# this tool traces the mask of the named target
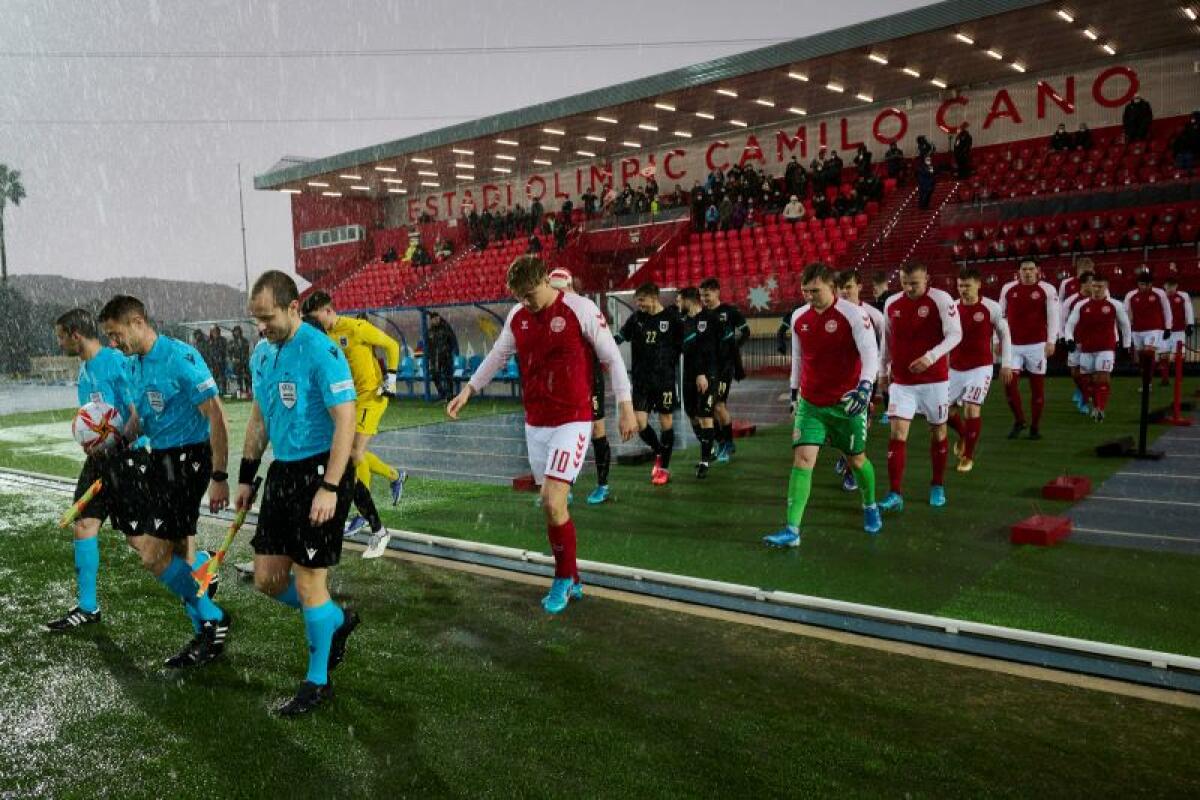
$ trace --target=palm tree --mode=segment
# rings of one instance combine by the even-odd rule
[[[12,170],[5,164],[0,164],[0,284],[7,284],[7,266],[4,236],[4,225],[3,216],[6,205],[10,200],[14,206],[19,206],[20,202],[26,195],[25,190],[20,180],[20,171]]]

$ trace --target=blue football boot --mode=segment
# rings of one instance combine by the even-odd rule
[[[882,516],[878,505],[872,505],[863,509],[863,526],[865,531],[870,534],[878,534],[882,528]]]
[[[390,487],[393,506],[398,505],[403,495],[407,474],[404,470],[399,470],[397,479],[390,482]]]
[[[586,500],[589,505],[599,505],[609,500],[610,492],[608,485],[598,485],[588,496]]]
[[[929,502],[930,506],[939,508],[945,506],[947,501],[945,491],[943,486],[932,486],[930,490]]]
[[[786,527],[777,532],[763,537],[763,541],[767,546],[780,548],[799,547],[801,537],[799,531],[793,531]]]
[[[894,492],[890,492],[883,500],[878,503],[878,508],[884,511],[902,511],[904,507],[904,501],[902,495]]]
[[[858,485],[852,471],[847,469],[843,475],[842,486],[843,491],[850,492],[858,491]]]
[[[353,536],[361,532],[367,528],[368,524],[367,520],[362,515],[356,515],[347,525],[344,532],[345,537]]]
[[[567,606],[571,598],[574,582],[573,578],[555,578],[552,583],[549,592],[541,601],[544,610],[551,614],[561,613]]]

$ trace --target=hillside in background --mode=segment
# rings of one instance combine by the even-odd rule
[[[222,284],[147,278],[112,278],[99,281],[84,281],[52,275],[10,275],[9,285],[18,291],[29,304],[66,308],[81,306],[96,310],[115,294],[129,294],[142,299],[154,320],[167,323],[179,321],[246,318],[246,299],[241,289]]]

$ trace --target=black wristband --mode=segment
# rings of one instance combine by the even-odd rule
[[[228,473],[224,471],[214,470],[211,474],[211,480],[218,482],[223,482],[227,481],[229,477]]]
[[[320,488],[330,492],[336,494],[338,493],[339,489],[338,485],[322,480],[320,484]]]
[[[261,464],[261,459],[250,459],[242,458],[240,463],[238,480],[239,484],[251,485],[256,477],[259,468]]]

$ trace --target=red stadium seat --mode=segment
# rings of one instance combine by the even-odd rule
[[[1171,243],[1174,237],[1175,229],[1174,225],[1166,223],[1160,223],[1153,226],[1152,231],[1152,240],[1155,245],[1167,245]]]
[[[1102,232],[1102,237],[1105,248],[1110,249],[1115,249],[1120,246],[1123,236],[1122,231],[1111,229],[1107,229]]]
[[[1078,237],[1080,248],[1085,251],[1089,251],[1097,249],[1098,238],[1098,232],[1090,228],[1085,228],[1079,232]]]

